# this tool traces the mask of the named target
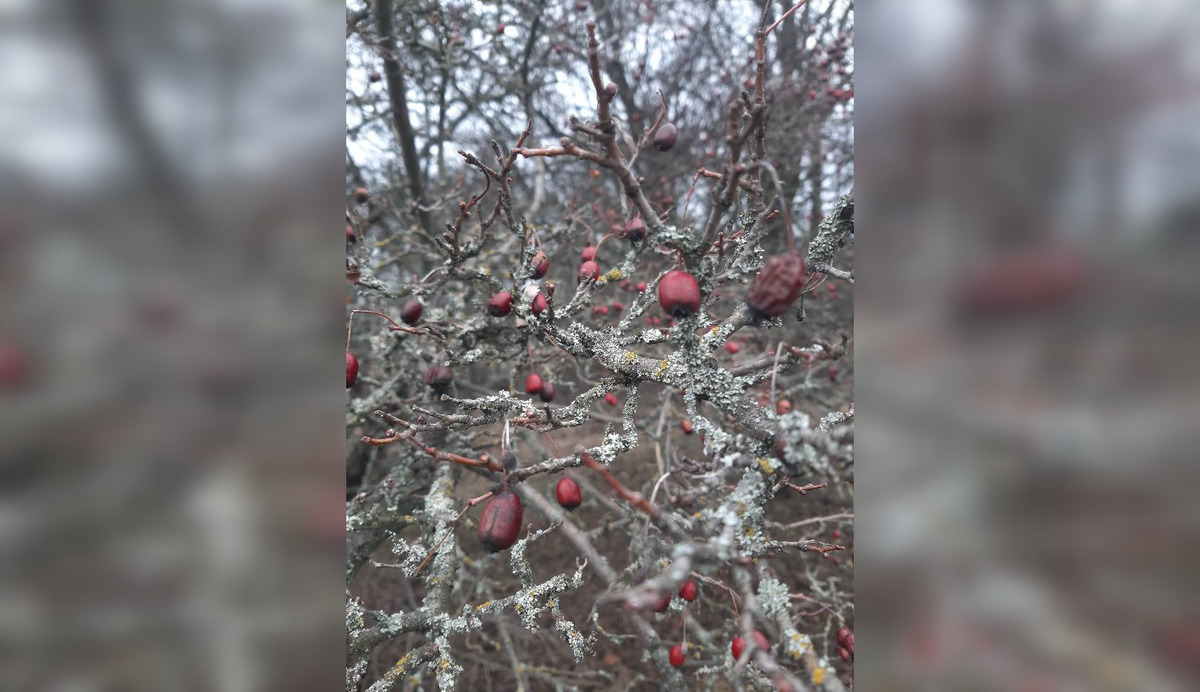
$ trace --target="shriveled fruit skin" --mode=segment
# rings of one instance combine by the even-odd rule
[[[435,365],[428,370],[426,376],[426,384],[438,392],[447,388],[453,380],[453,373],[451,369],[445,366]]]
[[[675,145],[678,133],[675,125],[669,122],[662,125],[655,134],[653,142],[656,149],[660,151],[668,151]]]
[[[796,252],[770,258],[751,284],[745,295],[745,300],[749,307],[759,316],[776,317],[786,313],[799,296],[805,282],[804,261]]]
[[[481,543],[487,552],[492,553],[508,548],[517,540],[522,526],[522,505],[519,497],[509,490],[490,498],[484,505],[479,518],[479,535]]]

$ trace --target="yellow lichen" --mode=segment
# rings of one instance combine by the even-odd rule
[[[636,359],[636,354],[629,352],[624,352],[624,359],[626,363],[631,362]]]
[[[755,459],[759,467],[762,468],[765,473],[770,474],[775,473],[775,465],[769,460],[765,458],[759,457]]]
[[[658,371],[658,374],[661,375],[666,371],[669,365],[669,359],[664,359],[660,364]]]
[[[825,677],[825,669],[821,667],[817,667],[812,674],[812,682],[816,685],[822,685]]]
[[[606,276],[609,280],[620,280],[623,276],[622,272],[618,269],[614,268],[607,273]]]

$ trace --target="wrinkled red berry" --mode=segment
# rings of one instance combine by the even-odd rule
[[[684,653],[681,644],[677,644],[672,646],[669,653],[669,661],[672,666],[677,667],[683,666],[685,659]]]
[[[595,259],[596,250],[595,246],[589,245],[584,247],[581,253],[581,261],[585,262],[592,261]]]
[[[580,485],[572,479],[568,477],[564,477],[558,481],[556,488],[556,498],[559,504],[568,511],[573,511],[581,505],[582,501]]]
[[[694,277],[686,271],[678,270],[672,270],[666,274],[660,282],[658,288],[658,298],[660,306],[664,312],[674,317],[685,317],[695,314],[700,308],[700,290]]]
[[[357,379],[359,367],[358,359],[351,353],[347,350],[346,355],[346,387],[349,388],[353,386]]]
[[[679,595],[685,600],[689,602],[695,601],[698,595],[698,587],[694,580],[687,580],[679,590]]]
[[[411,326],[416,324],[420,319],[423,312],[423,305],[419,300],[414,298],[408,301],[403,307],[401,313],[401,317],[402,321]]]
[[[525,383],[525,389],[526,393],[531,395],[540,394],[544,385],[543,380],[539,374],[532,373],[527,376]]]
[[[746,302],[753,311],[761,316],[776,317],[785,313],[800,295],[805,281],[804,262],[798,253],[790,253],[770,258],[752,282],[745,295]]]
[[[356,202],[359,204],[363,204],[367,202],[370,198],[370,194],[368,190],[364,187],[360,187],[356,189],[354,194]]]
[[[533,300],[531,306],[531,311],[533,315],[539,315],[549,307],[545,297],[540,293],[538,293]]]
[[[677,129],[674,124],[667,122],[660,126],[656,132],[653,141],[654,147],[660,151],[668,151],[675,145],[677,138]]]
[[[693,435],[694,427],[691,421],[686,420],[681,422],[681,428],[684,433],[688,435]]]
[[[500,291],[492,296],[489,300],[487,306],[488,313],[492,316],[497,317],[504,317],[511,313],[512,297],[511,292],[505,291]]]
[[[547,382],[543,386],[539,396],[543,402],[548,402],[552,401],[555,395],[555,391],[553,385]]]
[[[426,384],[436,391],[440,391],[445,389],[449,386],[453,379],[453,375],[452,370],[448,367],[440,365],[435,365],[428,370],[426,376]]]
[[[746,647],[744,638],[741,636],[736,636],[732,642],[731,651],[735,660],[740,658]],[[756,630],[753,634],[755,641],[759,648],[770,651],[770,642],[762,632]]]
[[[645,236],[646,232],[645,223],[638,215],[627,222],[624,230],[623,237],[632,242],[640,242]]]
[[[480,515],[478,529],[481,542],[487,552],[493,553],[510,547],[518,538],[522,525],[522,505],[519,497],[509,490],[490,498],[484,505]]]
[[[539,251],[533,256],[532,265],[534,269],[533,274],[534,278],[540,279],[547,275],[550,265],[549,257],[543,251]]]
[[[596,280],[599,275],[599,268],[596,262],[590,260],[582,263],[577,274],[577,278],[580,283],[586,280]]]

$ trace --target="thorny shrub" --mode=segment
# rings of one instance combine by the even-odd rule
[[[493,142],[490,158],[459,151],[479,186],[445,222],[419,280],[398,286],[379,278],[362,242],[348,243],[348,278],[357,291],[349,318],[347,362],[349,465],[359,467],[347,506],[347,690],[383,690],[435,683],[441,689],[481,689],[477,676],[514,681],[497,688],[725,689],[732,681],[750,689],[843,689],[852,683],[852,611],[849,539],[853,452],[849,310],[829,308],[830,297],[852,289],[853,196],[846,193],[799,248],[774,167],[761,155],[770,132],[763,45],[774,26],[762,21],[752,82],[728,108],[724,168],[694,178],[713,184],[703,224],[652,204],[633,166],[639,156],[663,155],[648,147],[670,111],[665,96],[655,124],[633,142],[609,109],[618,89],[602,79],[600,41],[589,21],[585,54],[596,106],[595,119],[570,121],[575,135],[554,145],[530,146],[534,123],[509,147]],[[581,164],[615,177],[627,198],[615,201],[610,236],[581,238],[570,217],[554,227],[536,227],[519,213],[512,194],[521,161],[539,159],[564,170]],[[772,227],[785,234],[788,251],[803,258],[803,272],[781,272],[801,286],[766,287],[774,302],[770,315],[747,306],[747,290],[769,260],[762,241]],[[671,271],[691,274],[700,290],[700,310],[664,313],[659,305],[659,282]],[[394,213],[378,190],[354,199],[347,220],[359,233],[372,218]],[[578,483],[583,506],[569,514],[552,497],[564,476]],[[622,232],[633,218],[644,224],[644,238]],[[580,271],[582,250],[600,271]]]

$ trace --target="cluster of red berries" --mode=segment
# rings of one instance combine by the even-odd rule
[[[839,646],[839,656],[844,661],[848,661],[854,656],[854,635],[849,629],[843,626],[836,632],[836,639]]]
[[[532,373],[527,376],[525,383],[525,390],[527,394],[539,396],[543,402],[548,402],[552,401],[555,395],[555,390],[552,384],[544,381],[542,377],[536,373]]]

